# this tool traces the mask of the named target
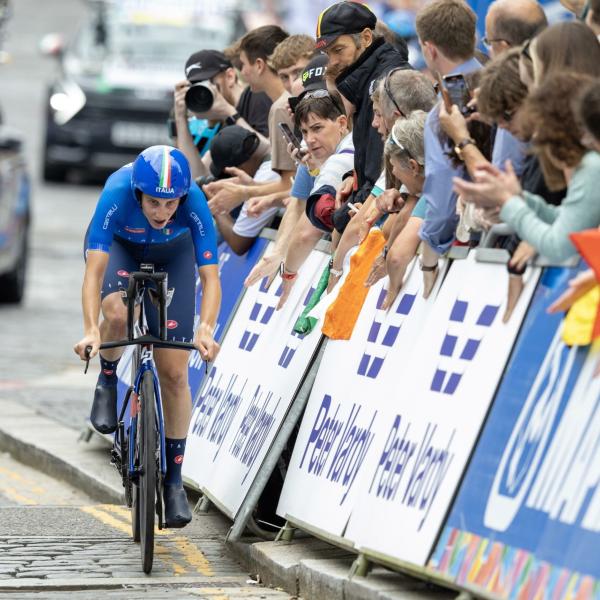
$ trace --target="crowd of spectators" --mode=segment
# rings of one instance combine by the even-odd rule
[[[314,36],[288,34],[276,24],[253,29],[228,49],[201,49],[187,60],[184,80],[176,86],[174,108],[177,146],[187,155],[222,237],[238,255],[247,251],[264,226],[279,221],[274,245],[249,274],[247,286],[280,272],[284,284],[279,306],[284,304],[304,262],[314,245],[324,236],[332,242],[329,288],[334,288],[348,265],[347,254],[376,228],[386,237],[382,253],[372,262],[365,286],[389,276],[384,308],[391,306],[401,289],[408,265],[418,253],[425,297],[430,294],[438,276],[438,259],[457,245],[476,246],[487,239],[490,228],[505,223],[494,243],[510,254],[505,320],[509,319],[523,286],[523,273],[536,254],[558,264],[577,254],[569,234],[600,226],[600,85],[600,0],[591,0],[582,20],[565,21],[549,26],[542,6],[534,0],[496,0],[489,7],[485,20],[484,53],[478,48],[476,15],[464,0],[432,0],[418,11],[415,29],[427,69],[419,73],[409,63],[406,43],[382,24],[366,5],[348,0],[330,5],[319,15]],[[205,119],[219,128],[208,149],[199,147],[188,123],[193,118]],[[213,102],[205,112],[194,112],[189,91],[200,82],[211,92]]]

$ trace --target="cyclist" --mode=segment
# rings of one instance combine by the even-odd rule
[[[191,179],[189,164],[182,152],[170,146],[153,146],[141,152],[134,162],[123,166],[108,178],[85,237],[86,266],[82,291],[82,304],[85,335],[73,349],[84,360],[86,346],[92,346],[91,357],[95,356],[101,343],[123,339],[126,335],[126,308],[121,298],[120,288],[127,288],[129,273],[138,270],[141,263],[153,263],[156,271],[167,271],[168,287],[175,289],[168,310],[168,340],[194,342],[204,360],[212,361],[220,350],[213,333],[221,298],[215,230],[204,194]],[[161,385],[165,421],[167,464],[165,483],[166,522],[169,527],[183,527],[192,519],[181,477],[181,469],[191,412],[191,396],[188,384],[188,351],[155,348],[154,355]],[[101,370],[95,391],[90,421],[99,432],[110,433],[116,429],[117,378],[116,369],[123,349],[105,349],[99,354]],[[200,278],[203,290],[199,324],[194,334],[196,272]],[[145,307],[150,333],[158,336],[158,317],[156,308],[149,301]],[[100,309],[104,317],[98,326]]]

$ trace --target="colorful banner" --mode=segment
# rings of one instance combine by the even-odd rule
[[[597,556],[600,545],[600,378],[593,378],[600,354],[597,349],[588,353],[588,348],[566,347],[561,339],[561,315],[547,315],[546,309],[565,289],[575,270],[552,268],[544,273],[482,435],[429,566],[460,584],[483,589],[501,598],[555,600],[600,598],[600,561]]]
[[[410,361],[386,381],[381,420],[384,435],[375,444],[369,462],[365,467],[361,489],[345,535],[362,551],[387,555],[393,559],[424,565],[429,557],[501,377],[539,277],[539,270],[529,270],[521,297],[508,323],[502,321],[508,286],[508,273],[504,265],[477,263],[472,252],[467,259],[453,263],[426,324],[415,339]]]
[[[283,309],[276,311],[282,289],[280,276],[268,288],[265,279],[260,284],[247,289],[224,340],[220,354],[212,367],[193,412],[183,470],[184,476],[209,494],[230,517],[235,516],[263,460],[311,361],[321,337],[318,327],[309,335],[299,335],[293,332],[295,321],[307,303],[329,257],[320,251],[313,251],[301,269],[297,280]]]
[[[403,366],[411,361],[413,343],[430,316],[442,276],[428,301],[422,298],[422,275],[414,260],[402,291],[388,312],[381,309],[386,293],[387,277],[371,288],[350,339],[346,341],[329,341],[322,360],[301,425],[278,506],[278,514],[285,518],[300,520],[332,535],[342,536],[355,501],[361,471],[369,455],[386,434],[380,415],[389,396],[388,382],[396,389],[402,380]]]

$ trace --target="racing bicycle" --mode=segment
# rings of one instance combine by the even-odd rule
[[[159,380],[153,357],[153,347],[194,350],[195,346],[190,343],[167,340],[167,308],[173,293],[167,286],[167,273],[154,271],[154,264],[142,263],[139,271],[130,273],[127,289],[121,289],[121,295],[127,309],[127,339],[100,344],[100,349],[134,346],[131,368],[131,384],[126,393],[120,412],[110,459],[121,475],[127,506],[132,509],[132,539],[140,544],[143,571],[148,574],[152,570],[154,551],[154,531],[157,516],[159,530],[166,526],[164,518],[163,488],[166,471],[165,436]],[[146,294],[157,309],[159,322],[159,338],[150,335],[146,326],[144,299]],[[87,347],[88,357],[92,347]],[[137,318],[135,307],[139,307]],[[128,408],[130,418],[126,419]]]

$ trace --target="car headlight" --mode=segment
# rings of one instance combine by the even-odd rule
[[[63,80],[57,87],[55,91],[51,95],[49,99],[49,104],[53,111],[53,116],[54,120],[57,125],[64,125],[76,115],[84,106],[86,102],[86,98],[85,94],[79,85],[71,80]]]

